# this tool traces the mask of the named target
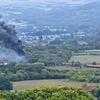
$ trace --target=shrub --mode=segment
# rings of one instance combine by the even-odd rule
[[[0,91],[4,91],[9,90],[7,91],[12,90],[12,83],[6,78],[4,77],[6,76],[0,76]]]
[[[21,91],[23,92],[13,93],[9,93],[11,92],[3,94],[2,93],[2,97],[5,99],[3,100],[94,100],[94,98],[89,94],[84,92],[79,89],[64,87],[53,87],[51,88],[41,88],[29,90]]]

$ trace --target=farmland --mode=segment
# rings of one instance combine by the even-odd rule
[[[56,80],[52,79],[50,80],[39,80],[25,81],[13,82],[13,90],[19,90],[30,89],[28,88],[32,89],[30,88],[44,87],[60,86],[64,86],[71,87],[81,88],[83,85],[88,84],[86,85],[99,86],[100,88],[100,83],[89,83],[83,82],[69,81],[66,79],[54,79]]]
[[[73,55],[70,60],[69,62],[75,61],[76,63],[78,61],[83,64],[92,63],[93,62],[100,63],[100,50],[85,50],[85,51],[78,53],[73,54]]]
[[[84,64],[89,63],[95,62],[100,63],[100,56],[96,55],[95,56],[93,55],[79,55],[77,56],[73,56],[70,61],[71,63],[71,61],[75,61],[75,62],[79,61]]]
[[[84,85],[86,84],[91,85],[93,85],[100,86],[99,79],[100,81],[100,72],[99,74],[100,70],[100,69],[94,68],[84,68],[70,67],[66,67],[61,66],[57,67],[48,67],[47,70],[49,70],[49,74],[48,72],[47,76],[49,75],[55,79],[45,79],[35,80],[21,81],[13,82],[13,90],[20,90],[32,88],[43,87],[60,86],[75,87],[80,88]]]

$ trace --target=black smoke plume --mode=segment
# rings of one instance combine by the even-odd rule
[[[15,27],[16,26],[7,24],[3,21],[1,21],[0,24],[0,40],[6,48],[7,48],[11,49],[15,51],[20,55],[24,55],[24,50],[23,49],[24,47],[21,40],[18,39],[16,29],[15,31]]]

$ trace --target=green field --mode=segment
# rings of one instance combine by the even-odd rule
[[[79,82],[69,81],[66,79],[57,79],[53,80],[54,79],[50,80],[37,80],[27,81],[13,82],[13,90],[21,90],[34,88],[41,87],[45,87],[58,86],[62,86],[73,87],[80,88],[84,85],[87,84],[88,85],[99,86],[100,88],[100,84],[98,83],[99,84],[92,83],[88,83],[88,84],[85,82]]]
[[[100,63],[100,50],[96,50],[94,49],[92,50],[88,50],[80,51],[77,53],[73,53],[73,55],[70,60],[69,62],[75,61],[75,62],[79,61],[84,64],[91,63],[93,62]]]
[[[74,61],[76,62],[79,61],[84,64],[91,63],[93,62],[100,63],[100,56],[96,55],[75,55],[77,56],[73,56],[69,62]]]

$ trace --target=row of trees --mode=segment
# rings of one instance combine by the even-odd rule
[[[85,82],[89,82],[100,83],[100,74],[99,70],[94,70],[88,71],[80,69],[77,70],[78,69],[74,70],[76,69],[73,70],[73,68],[70,70],[66,69],[68,70],[64,69],[66,70],[60,70],[58,66],[58,69],[49,68],[42,63],[36,63],[32,64],[34,63],[22,64],[10,63],[7,65],[1,65],[0,68],[0,90],[10,90],[11,88],[11,82],[9,81],[20,81],[27,80],[42,79],[67,79],[76,81]],[[80,73],[79,71],[80,70]]]

